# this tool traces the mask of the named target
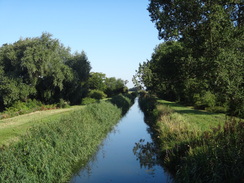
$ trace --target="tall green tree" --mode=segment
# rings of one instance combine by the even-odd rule
[[[110,77],[105,79],[105,83],[107,88],[106,88],[105,92],[108,96],[112,96],[120,93],[124,93],[127,92],[127,89],[125,85],[126,81],[123,81],[123,80],[119,78],[120,79],[116,79],[115,77]]]
[[[105,91],[107,87],[105,83],[106,78],[106,74],[98,72],[92,72],[90,75],[90,76],[88,80],[88,84],[90,89],[95,90],[93,89],[98,90],[105,92],[103,91]]]
[[[205,1],[201,0],[191,0],[187,1],[175,0],[150,0],[148,9],[150,14],[151,20],[154,22],[159,33],[159,38],[167,42],[174,40],[181,44],[184,49],[178,49],[177,53],[170,46],[166,44],[159,46],[165,48],[166,52],[164,51],[155,50],[151,60],[146,64],[140,65],[139,75],[143,81],[150,85],[154,82],[153,90],[169,91],[173,91],[174,95],[180,96],[180,100],[191,101],[195,94],[203,94],[207,92],[214,94],[220,106],[227,102],[230,114],[238,115],[242,113],[243,99],[243,71],[244,64],[243,55],[244,50],[243,47],[244,34],[243,23],[243,15],[244,5],[241,0],[209,0]],[[152,78],[147,81],[146,78]],[[177,85],[176,81],[180,81]]]
[[[68,100],[70,95],[68,88],[72,81],[77,85],[70,89],[71,91],[76,90],[72,88],[80,88],[88,78],[90,70],[90,64],[84,52],[80,54],[76,53],[75,55],[70,54],[70,49],[63,46],[57,39],[53,39],[51,34],[47,33],[43,33],[40,37],[22,39],[12,44],[4,44],[0,49],[0,66],[1,70],[0,91],[1,96],[0,101],[2,106],[7,106],[16,100],[25,100],[27,97],[34,98],[46,103],[51,103],[58,102],[60,98],[64,98]]]
[[[64,63],[69,66],[72,69],[73,73],[73,78],[71,81],[65,82],[65,87],[63,93],[65,99],[70,101],[73,104],[79,104],[81,103],[81,99],[87,95],[89,87],[88,81],[90,74],[91,66],[87,56],[85,52],[83,51],[80,53],[76,52],[75,54],[71,56],[67,62]]]

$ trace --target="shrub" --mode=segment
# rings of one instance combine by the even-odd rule
[[[226,109],[227,111],[226,107],[218,106],[214,106],[212,107],[208,107],[205,109],[209,112],[216,113],[226,113]]]
[[[17,101],[11,106],[7,108],[6,109],[5,111],[1,113],[0,118],[0,119],[5,118],[11,117],[15,116],[32,112],[40,110],[45,110],[56,109],[57,107],[62,108],[68,107],[69,106],[65,101],[61,99],[59,103],[57,104],[45,105],[41,103],[42,102],[36,100],[29,99],[25,102]]]
[[[107,96],[103,91],[97,90],[91,90],[88,95],[90,98],[93,98],[98,100],[101,99],[108,97]]]
[[[199,95],[199,93],[194,95],[194,107],[200,109],[205,109],[207,107],[214,107],[216,104],[216,96],[209,91],[202,91]]]
[[[85,105],[92,103],[95,103],[97,100],[93,98],[87,97],[82,99],[82,103],[80,104]]]
[[[18,115],[24,114],[35,111],[40,110],[42,106],[42,103],[41,102],[34,99],[34,100],[29,99],[25,102],[17,101],[10,107],[6,108],[6,110],[2,113],[4,114],[8,114],[8,116],[12,117]]]
[[[70,107],[68,103],[69,102],[64,101],[66,100],[60,99],[59,103],[57,103],[57,107],[60,108],[66,108]]]
[[[24,114],[27,110],[28,112],[28,108],[24,102],[18,101],[14,103],[11,107],[7,108],[6,109],[6,113],[11,113],[20,114]]]
[[[119,108],[122,109],[122,113],[125,114],[133,103],[134,99],[133,101],[133,98],[129,99],[131,98],[125,96],[121,94],[117,95],[111,98],[113,99],[110,99],[110,102],[115,105]]]

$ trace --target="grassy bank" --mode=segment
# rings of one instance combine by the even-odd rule
[[[150,97],[145,96],[145,97],[140,98],[140,105],[143,111],[145,112],[147,121],[153,130],[153,135],[156,142],[163,165],[171,172],[175,175],[175,182],[244,182],[244,172],[244,123],[235,119],[231,119],[227,120],[223,114],[215,114],[191,109],[172,102],[165,101]]]
[[[0,150],[0,182],[10,183],[11,182],[29,182],[65,182],[69,179],[77,165],[85,164],[91,156],[96,150],[98,146],[106,135],[118,121],[122,115],[122,110],[109,102],[101,102],[88,105],[83,109],[74,111],[58,120],[49,123],[45,123],[29,130],[28,135],[22,136],[18,143],[14,144]]]
[[[27,132],[27,130],[33,126],[39,125],[45,123],[49,123],[53,122],[58,121],[68,113],[73,111],[80,110],[85,107],[83,106],[73,106],[69,108],[59,109],[48,110],[42,111],[38,111],[27,114],[25,114],[17,116],[10,118],[0,120],[0,147],[4,145],[7,145],[12,142],[18,140],[19,137]]]

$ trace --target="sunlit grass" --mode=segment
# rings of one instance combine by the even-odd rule
[[[71,106],[73,107],[62,109],[57,109],[42,111],[38,111],[31,113],[22,115],[0,120],[0,146],[9,144],[12,141],[16,141],[16,140],[20,138],[18,137],[25,134],[29,128],[44,123],[54,122],[59,120],[65,115],[69,112],[70,112],[84,108],[84,106]]]
[[[202,131],[210,130],[213,127],[215,127],[219,125],[219,124],[223,124],[226,119],[226,115],[222,113],[212,113],[204,111],[198,110],[196,110],[190,107],[186,107],[177,103],[163,100],[158,100],[159,104],[170,107],[174,112],[179,114],[190,124]]]
[[[152,121],[148,122],[152,129],[154,138],[156,143],[165,168],[175,175],[176,182],[190,183],[193,182],[243,182],[244,172],[244,143],[243,139],[244,133],[244,122],[242,119],[230,118],[222,114],[216,114],[192,109],[173,102],[153,99],[146,95],[144,98],[140,99],[142,106],[141,108],[145,111],[146,117]]]

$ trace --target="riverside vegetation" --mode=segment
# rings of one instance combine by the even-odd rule
[[[159,100],[155,97],[145,95],[139,99],[140,107],[145,113],[147,123],[150,125],[157,148],[159,157],[164,167],[173,174],[176,182],[244,182],[244,139],[244,121],[236,118],[226,118],[224,114],[217,114],[194,110],[177,104],[176,103]]]
[[[31,182],[64,182],[68,180],[78,166],[83,166],[97,149],[102,140],[118,121],[121,117],[132,104],[134,97],[129,98],[122,95],[120,95],[110,100],[113,102],[103,101],[96,103],[90,104],[79,110],[74,111],[63,116],[62,119],[57,120],[50,123],[44,123],[30,129],[27,134],[22,136],[19,141],[8,146],[3,146],[0,151],[0,182],[8,183],[17,181],[26,183]],[[126,106],[123,110],[117,106],[123,107]]]

